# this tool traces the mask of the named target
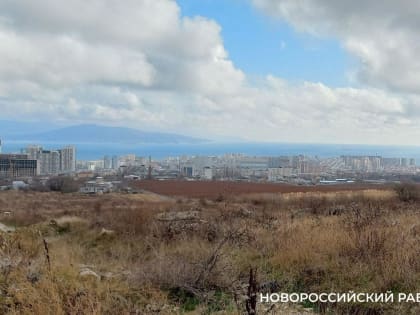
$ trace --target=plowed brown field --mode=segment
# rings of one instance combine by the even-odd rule
[[[216,197],[220,195],[232,195],[258,193],[282,193],[305,192],[321,192],[352,191],[358,191],[370,189],[389,189],[390,186],[374,184],[346,184],[328,185],[302,186],[286,184],[238,182],[218,181],[179,181],[175,180],[165,181],[152,181],[139,181],[134,184],[136,188],[145,190],[164,195],[173,196],[183,196],[196,198],[205,197]]]

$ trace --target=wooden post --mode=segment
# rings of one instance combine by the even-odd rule
[[[256,309],[257,303],[257,292],[258,288],[257,279],[257,270],[252,268],[250,270],[248,292],[247,294],[248,298],[246,302],[246,310],[248,315],[256,315],[257,313]]]

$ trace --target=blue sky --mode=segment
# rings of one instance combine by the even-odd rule
[[[420,137],[420,58],[418,22],[420,18],[420,2],[404,1],[259,0],[124,0],[91,1],[81,0],[38,0],[34,1],[0,1],[0,120],[16,121],[49,122],[65,125],[92,123],[182,134],[211,139],[242,139],[267,142],[398,144],[417,144]]]
[[[298,33],[288,25],[265,15],[259,11],[247,0],[177,0],[183,16],[201,16],[215,20],[222,28],[222,36],[225,47],[235,65],[249,75],[262,75],[271,74],[292,81],[304,81],[321,82],[333,87],[349,85],[347,74],[353,61],[349,55],[342,48],[339,42],[330,38],[317,38],[306,34]]]

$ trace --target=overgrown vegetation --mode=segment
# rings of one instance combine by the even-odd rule
[[[45,187],[51,191],[55,191],[57,192],[68,193],[77,192],[80,188],[78,183],[72,178],[67,176],[61,176],[57,177],[53,177],[49,179],[45,186]]]
[[[266,292],[387,292],[418,292],[420,280],[419,242],[420,232],[419,204],[416,199],[402,198],[398,190],[371,190],[356,192],[273,194],[258,194],[205,199],[171,199],[145,194],[130,195],[114,194],[99,196],[84,196],[77,194],[22,192],[0,192],[0,222],[17,228],[16,233],[0,233],[0,313],[9,314],[215,314],[246,314],[248,304],[246,298],[251,268],[258,271],[259,290]],[[415,314],[420,312],[417,304],[336,304],[304,305],[325,314]],[[283,305],[276,305],[268,314],[288,314]],[[263,315],[271,305],[257,305]]]
[[[410,182],[404,182],[406,183],[402,183],[395,185],[395,190],[400,201],[407,202],[414,202],[419,200],[420,198],[420,188],[417,184]]]

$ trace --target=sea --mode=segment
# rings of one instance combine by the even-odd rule
[[[207,143],[189,144],[134,144],[112,143],[71,143],[77,147],[77,160],[94,160],[103,158],[106,155],[111,156],[115,155],[119,156],[129,154],[133,154],[146,157],[150,156],[157,161],[168,157],[185,156],[218,156],[231,153],[253,156],[303,155],[322,158],[333,157],[344,155],[367,155],[387,157],[396,157],[415,158],[417,163],[420,164],[420,146],[398,146],[376,145],[340,144],[271,143],[255,142],[225,143],[221,142],[205,142]],[[2,153],[19,153],[21,149],[32,143],[27,143],[23,141],[5,142],[2,149]],[[70,143],[47,142],[45,143],[35,143],[42,146],[46,149],[57,149]]]

